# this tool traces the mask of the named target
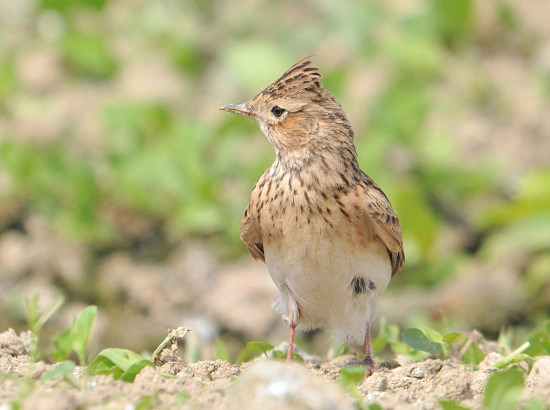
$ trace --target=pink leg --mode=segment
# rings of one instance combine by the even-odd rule
[[[366,351],[366,355],[370,357],[371,355],[370,333],[370,323],[368,323],[366,327],[365,344]]]
[[[287,362],[291,362],[293,349],[293,344],[295,332],[296,325],[290,325],[289,330],[289,343],[287,357]]]
[[[365,340],[365,351],[366,355],[363,362],[364,362],[366,368],[365,371],[365,378],[371,376],[375,369],[374,363],[371,356],[370,330],[370,323],[367,323],[366,329]]]

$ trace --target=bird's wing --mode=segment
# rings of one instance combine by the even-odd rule
[[[390,258],[392,269],[392,276],[396,274],[403,266],[405,259],[402,237],[402,232],[399,220],[395,211],[384,193],[368,176],[364,175],[363,183],[355,186],[355,195],[361,205],[361,208],[368,219],[367,224],[372,226],[373,232],[384,244],[387,249]]]
[[[265,263],[265,258],[262,238],[258,221],[255,215],[251,214],[251,207],[249,206],[242,217],[240,231],[240,238],[246,245],[249,251],[254,258]]]

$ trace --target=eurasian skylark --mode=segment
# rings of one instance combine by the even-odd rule
[[[276,160],[260,177],[253,188],[249,204],[242,219],[240,236],[253,257],[266,263],[270,274],[282,295],[274,304],[290,328],[287,360],[291,359],[296,325],[306,329],[328,326],[345,341],[360,345],[365,344],[367,375],[371,373],[374,366],[371,358],[370,337],[371,322],[378,307],[378,299],[385,290],[392,276],[400,270],[405,260],[400,223],[386,195],[359,167],[351,126],[339,103],[321,84],[318,69],[310,66],[310,58],[305,58],[294,65],[272,84],[249,101],[225,106],[221,109],[255,119],[276,151]]]

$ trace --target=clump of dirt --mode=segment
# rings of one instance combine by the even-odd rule
[[[40,382],[41,375],[58,365],[41,362],[31,363],[29,357],[29,333],[18,335],[11,329],[0,334],[0,370],[2,382],[0,386],[0,408],[21,399],[22,409],[133,408],[147,402],[151,408],[172,408],[184,404],[194,408],[245,409],[300,409],[304,408],[327,409],[339,408],[350,409],[355,408],[355,399],[336,382],[340,377],[340,368],[361,363],[354,356],[342,356],[324,363],[291,364],[263,359],[237,365],[220,360],[185,363],[168,349],[162,357],[165,362],[156,368],[148,367],[142,370],[133,383],[114,380],[111,376],[83,376],[81,367],[74,370],[75,385],[59,379]],[[469,366],[440,360],[427,360],[417,363],[408,363],[393,369],[382,368],[360,384],[358,389],[366,403],[378,403],[384,408],[439,408],[438,399],[447,398],[469,406],[479,407],[487,379],[495,369],[486,367],[473,372]],[[524,399],[535,396],[550,401],[550,357],[539,357],[527,378]]]

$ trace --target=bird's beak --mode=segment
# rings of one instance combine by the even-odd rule
[[[241,115],[246,117],[253,118],[252,112],[249,110],[248,105],[246,102],[231,104],[221,107],[220,110],[222,110],[230,112]]]

